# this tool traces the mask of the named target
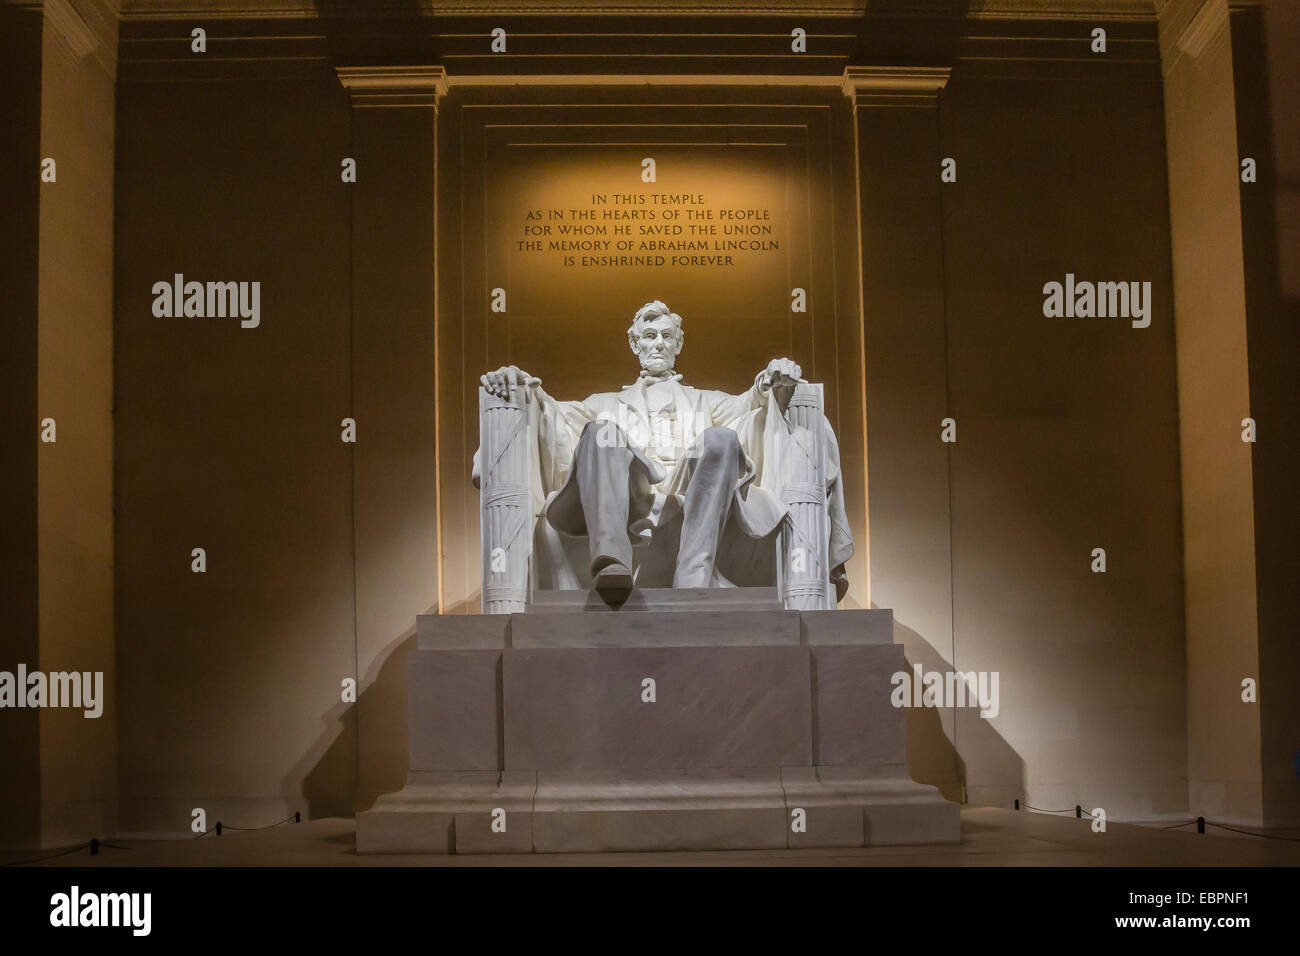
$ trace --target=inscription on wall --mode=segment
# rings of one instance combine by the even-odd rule
[[[697,314],[706,309],[716,322],[759,314],[787,315],[791,287],[800,285],[807,271],[806,224],[790,218],[807,209],[806,181],[792,174],[791,158],[784,148],[759,145],[649,146],[519,144],[505,148],[494,160],[486,196],[488,286],[508,289],[513,315],[628,314],[649,298],[659,298]],[[642,182],[643,158],[655,158],[655,182]]]
[[[781,252],[784,239],[777,234],[776,216],[772,207],[738,206],[710,199],[706,193],[636,192],[591,193],[585,204],[526,210],[515,244],[518,253],[549,257],[549,264],[574,269],[620,267],[735,268],[743,259]]]
[[[570,397],[624,384],[637,367],[628,352],[626,330],[636,309],[653,298],[662,300],[684,317],[686,347],[679,364],[699,385],[742,389],[772,354],[791,354],[804,348],[806,315],[791,312],[791,289],[808,285],[811,266],[808,257],[808,185],[802,157],[782,145],[717,143],[696,145],[554,144],[504,144],[489,155],[483,202],[485,228],[482,250],[484,296],[500,289],[504,308],[488,313],[485,368],[528,359],[532,372]],[[642,181],[643,159],[655,159],[655,182]]]

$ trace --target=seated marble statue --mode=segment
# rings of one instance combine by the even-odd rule
[[[773,446],[790,427],[777,396],[789,396],[802,381],[800,367],[788,358],[775,359],[759,372],[750,388],[738,395],[687,386],[674,365],[684,346],[682,318],[658,300],[639,308],[626,335],[642,367],[638,380],[616,392],[597,393],[581,401],[558,401],[545,392],[539,379],[511,365],[480,377],[489,402],[526,392],[533,410],[530,428],[536,431],[536,468],[541,501],[531,555],[534,585],[545,588],[594,588],[607,593],[650,587],[695,588],[775,585],[778,560],[776,538],[791,508],[790,478],[776,473]],[[823,439],[816,442],[822,464],[812,491],[796,492],[795,499],[818,502],[824,541],[806,543],[822,560],[822,590],[833,584],[836,604],[848,588],[843,566],[854,550],[845,514],[837,444],[818,402],[814,414]],[[476,484],[481,465],[476,454]]]

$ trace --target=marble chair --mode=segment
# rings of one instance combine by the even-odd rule
[[[834,435],[824,417],[821,384],[800,384],[791,388],[773,390],[761,427],[763,469],[758,481],[779,498],[787,512],[774,533],[755,542],[730,527],[720,543],[713,591],[728,604],[745,603],[803,610],[834,609],[845,588],[842,562],[847,555],[833,555],[833,532],[844,528],[840,539],[848,539]],[[591,592],[587,539],[558,533],[544,516],[544,508],[563,482],[548,487],[539,466],[537,401],[520,385],[506,399],[479,388],[480,446],[475,456],[474,482],[480,491],[482,572],[482,610],[484,614],[518,613],[554,605],[567,596],[567,607],[581,607]],[[659,591],[678,600],[710,600],[712,594],[672,595],[670,591],[681,519],[680,502],[670,497],[634,540],[635,593]]]

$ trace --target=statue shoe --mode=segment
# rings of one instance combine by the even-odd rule
[[[631,570],[621,563],[614,562],[606,565],[595,574],[593,581],[593,587],[599,591],[629,592],[633,587],[633,576]]]

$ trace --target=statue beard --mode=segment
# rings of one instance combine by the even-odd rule
[[[666,355],[661,357],[641,357],[642,370],[639,377],[649,383],[666,380],[674,375],[675,356]]]

